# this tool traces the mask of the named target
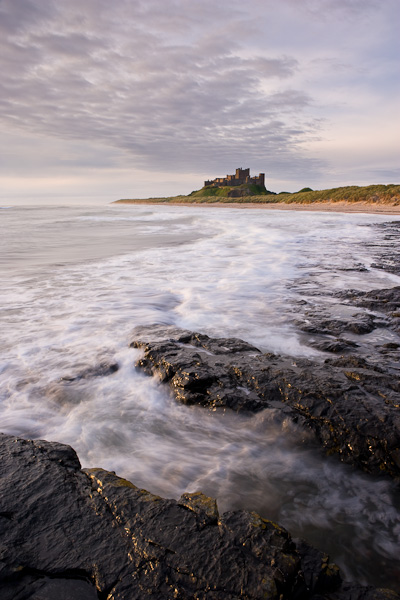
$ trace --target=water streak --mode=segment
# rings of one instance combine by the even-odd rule
[[[233,336],[243,338],[263,350],[323,358],[322,354],[303,343],[303,338],[293,322],[303,299],[332,313],[345,309],[332,303],[331,290],[354,288],[367,290],[399,284],[399,278],[372,267],[373,251],[367,243],[375,234],[369,224],[386,220],[380,216],[202,208],[122,206],[101,208],[11,208],[1,213],[0,259],[1,285],[1,430],[10,434],[66,442],[76,449],[83,465],[108,468],[157,494],[172,497],[198,489],[218,498],[221,510],[242,507],[256,510],[331,553],[350,577],[385,585],[399,583],[398,550],[400,539],[399,500],[392,483],[358,474],[335,459],[327,459],[289,422],[281,422],[273,409],[252,417],[177,405],[162,385],[138,372],[134,366],[138,351],[128,349],[132,330],[136,325],[167,323],[217,336]],[[102,362],[117,362],[120,370],[111,376],[71,381],[67,379]],[[366,272],[342,270],[360,264],[365,266]]]

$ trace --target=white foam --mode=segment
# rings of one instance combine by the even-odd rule
[[[399,540],[399,522],[391,500],[393,492],[389,484],[377,487],[333,461],[326,461],[303,448],[298,433],[285,433],[290,424],[276,423],[274,410],[252,417],[207,412],[201,408],[177,406],[165,387],[133,368],[139,352],[129,349],[132,329],[138,325],[165,323],[216,336],[241,337],[262,350],[305,356],[321,354],[303,345],[292,321],[296,316],[296,302],[307,296],[307,289],[329,290],[334,287],[369,289],[399,284],[399,278],[374,270],[364,273],[340,271],[350,261],[370,265],[374,251],[364,243],[374,235],[372,228],[362,226],[384,218],[365,215],[333,215],[254,210],[166,207],[149,210],[147,206],[82,210],[70,209],[30,211],[28,223],[22,210],[3,213],[9,220],[1,243],[14,269],[5,271],[0,292],[2,391],[0,411],[3,432],[70,443],[78,452],[83,465],[106,467],[157,493],[172,497],[197,488],[220,498],[221,509],[246,506],[278,520],[295,532],[328,539],[342,522],[356,529],[355,540],[367,537],[376,554],[388,555]],[[113,375],[71,382],[60,380],[106,361],[119,363],[121,369]],[[100,257],[94,258],[93,247],[100,239],[103,245]],[[332,489],[339,490],[332,502]],[[381,533],[374,542],[377,527]]]

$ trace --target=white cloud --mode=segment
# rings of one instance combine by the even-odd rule
[[[51,140],[62,140],[73,152],[69,162],[49,151],[34,161],[38,168],[59,169],[63,177],[66,168],[90,168],[91,163],[106,169],[127,168],[131,164],[137,169],[182,174],[227,172],[241,165],[296,182],[309,173],[322,178],[329,161],[329,151],[313,154],[305,150],[316,148],[315,141],[334,128],[331,118],[344,123],[343,117],[358,102],[350,95],[356,90],[368,100],[372,80],[393,80],[394,61],[389,61],[391,37],[387,34],[378,51],[388,57],[383,76],[376,67],[377,42],[367,39],[368,21],[373,14],[378,32],[391,32],[390,18],[396,4],[388,0],[386,12],[378,2],[362,0],[307,0],[301,3],[288,0],[280,2],[250,0],[246,7],[237,1],[217,3],[201,0],[116,0],[113,4],[105,0],[65,1],[1,0],[0,7],[1,52],[0,57],[0,125],[16,135],[39,136],[43,147],[52,148]],[[29,163],[29,148],[18,147],[20,161],[14,162],[9,155],[2,171]],[[377,110],[373,103],[362,102],[366,112]],[[345,49],[335,44],[335,40],[345,40]]]

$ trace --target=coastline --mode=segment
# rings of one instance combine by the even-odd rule
[[[165,592],[160,574],[181,573],[184,587],[189,559],[192,573],[197,574],[188,548],[199,548],[199,539],[218,531],[213,511],[194,513],[192,504],[172,509],[181,494],[201,490],[219,501],[221,514],[243,508],[273,522],[273,566],[282,586],[276,532],[284,526],[291,536],[282,546],[283,555],[291,539],[304,539],[316,549],[304,552],[302,542],[295,549],[310,568],[307,581],[322,581],[318,568],[329,554],[353,583],[343,592],[325,592],[337,600],[357,596],[354,585],[398,588],[399,512],[395,485],[384,470],[393,463],[387,441],[397,444],[389,418],[395,410],[400,340],[397,333],[400,289],[391,275],[399,271],[400,218],[386,215],[313,212],[307,215],[270,215],[253,211],[183,210],[179,207],[158,210],[145,204],[138,209],[92,208],[38,210],[32,238],[32,219],[21,219],[20,211],[8,211],[6,247],[12,249],[3,288],[12,291],[13,309],[5,321],[4,360],[13,367],[7,375],[9,395],[3,405],[4,423],[26,431],[26,422],[39,438],[75,442],[83,465],[115,470],[125,481],[102,471],[81,472],[71,451],[39,441],[40,447],[13,438],[3,442],[4,455],[21,459],[2,469],[19,477],[4,477],[1,510],[7,556],[0,586],[36,586],[64,588],[86,586],[74,599],[96,600],[97,594],[144,598],[135,586],[148,552],[155,567],[144,582],[155,597]],[[215,385],[215,403],[224,398],[233,408],[198,406],[178,405],[170,394],[199,394],[199,385]],[[268,540],[257,536],[266,529],[256,528],[256,538],[241,537],[243,529],[232,531],[243,553],[246,581],[255,581],[259,569],[249,563],[249,548],[268,549]],[[165,332],[164,342],[147,332],[152,323],[178,324],[183,318],[190,331]],[[145,381],[144,361],[168,366],[168,381],[155,387],[153,374]],[[348,464],[352,458],[380,471],[377,477]],[[106,260],[93,260],[91,247],[100,240]],[[272,407],[250,416],[248,407],[258,408],[260,394]],[[218,567],[221,563],[212,544],[201,550]],[[70,269],[63,257],[74,258],[77,237],[79,254]],[[379,600],[377,594],[361,590],[359,598]],[[244,565],[234,545],[233,565]],[[170,543],[179,535],[181,555]],[[385,453],[375,451],[371,441],[383,444]],[[204,509],[214,508],[212,498],[202,501]],[[19,299],[25,294],[33,300],[20,307]],[[43,419],[44,410],[51,415],[50,428]],[[226,558],[228,539],[219,542]],[[262,564],[269,568],[271,560],[261,554]],[[203,386],[204,401],[214,398]],[[43,573],[55,573],[57,578],[44,579]],[[69,311],[60,311],[60,296]],[[13,246],[14,238],[30,243]],[[162,390],[170,381],[181,385]],[[208,585],[221,585],[213,576]],[[64,254],[67,241],[73,249]],[[89,318],[81,319],[89,306]],[[45,245],[47,260],[41,262]],[[47,555],[49,535],[53,541]],[[393,456],[400,464],[396,447]]]
[[[396,591],[344,579],[344,575],[328,555],[302,539],[293,538],[286,529],[252,511],[239,510],[220,513],[215,499],[200,492],[185,492],[177,500],[160,497],[103,468],[83,469],[73,448],[62,443],[26,439],[0,434],[2,532],[5,549],[0,577],[0,586],[5,600],[32,598],[94,600],[99,597],[121,599],[222,598],[232,600],[243,597],[244,581],[248,600],[267,597],[271,600],[288,600],[320,598],[379,600],[400,600]],[[212,596],[203,592],[210,589]]]
[[[287,210],[329,212],[356,213],[383,214],[392,215],[400,215],[400,205],[391,205],[367,203],[361,202],[357,203],[341,202],[317,202],[308,204],[298,203],[250,203],[228,202],[203,202],[153,201],[149,199],[147,200],[119,200],[111,204],[122,204],[133,205],[137,204],[144,205],[164,205],[196,207],[203,206],[210,207],[259,209],[276,210]]]

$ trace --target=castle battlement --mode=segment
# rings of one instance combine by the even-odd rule
[[[243,184],[254,184],[262,186],[265,186],[265,174],[261,172],[258,176],[250,177],[250,170],[248,167],[247,169],[237,168],[235,175],[228,175],[224,178],[217,178],[213,180],[209,180],[204,182],[204,187],[214,187],[235,186],[239,186]]]

